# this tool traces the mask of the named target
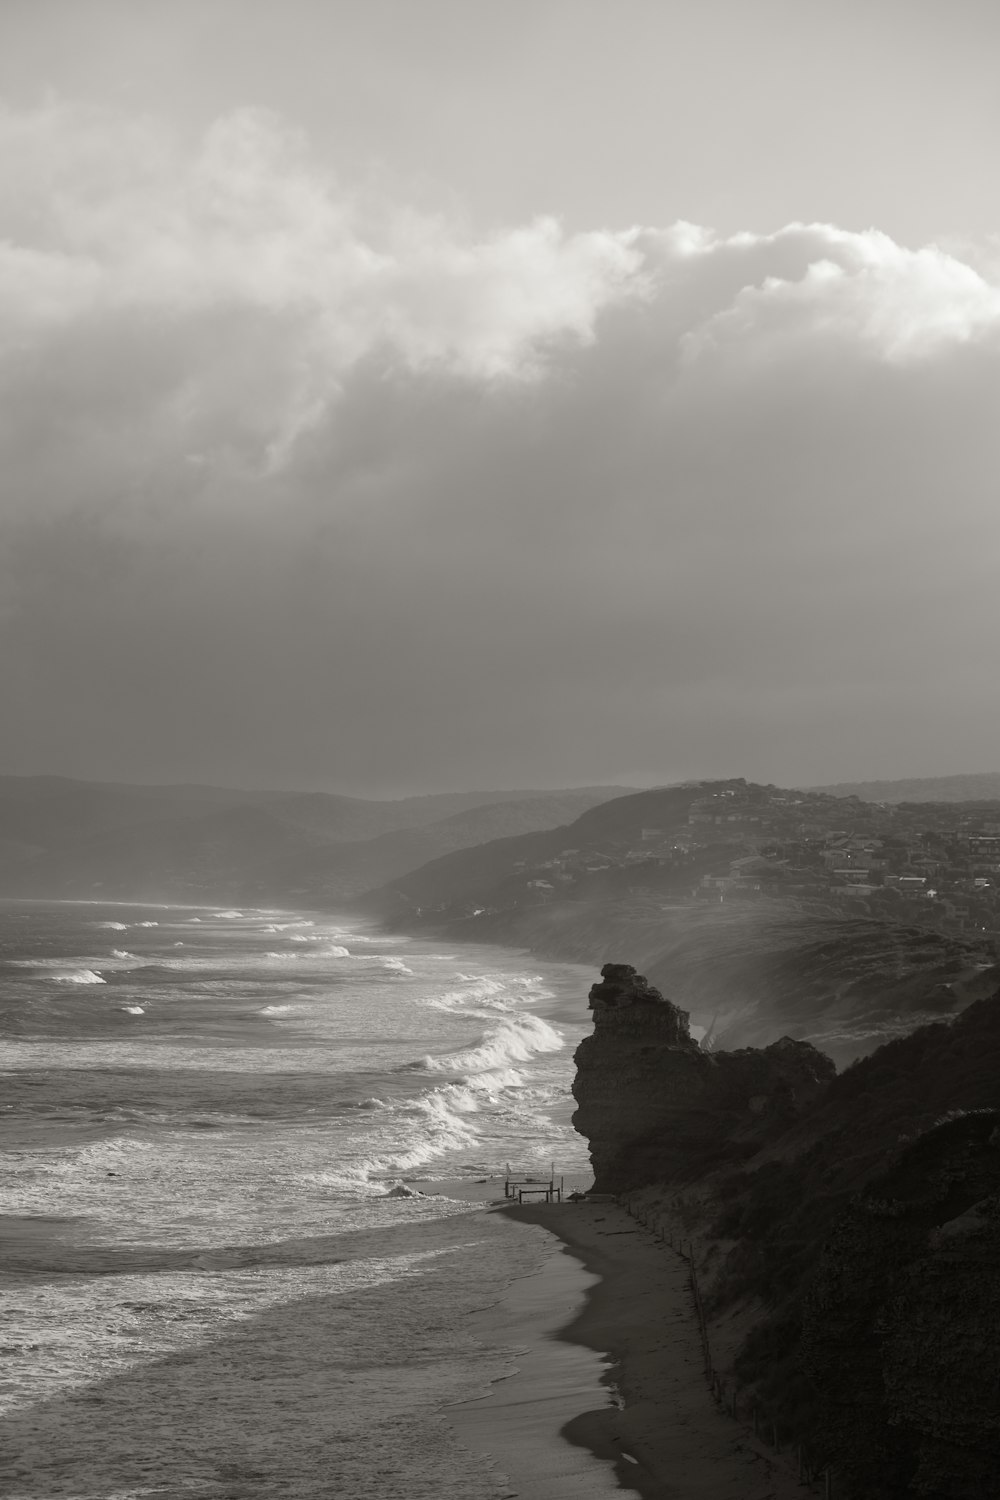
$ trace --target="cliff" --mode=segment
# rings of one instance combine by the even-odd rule
[[[687,1013],[670,1003],[628,964],[606,964],[589,997],[596,1027],[577,1049],[574,1094],[579,1106],[573,1118],[576,1129],[590,1140],[597,1190],[619,1192],[653,1181],[695,1174],[736,1155],[748,1154],[776,1123],[788,1123],[834,1073],[834,1065],[811,1045],[784,1037],[766,1048],[717,1053],[705,1051],[690,1037]]]
[[[576,1127],[589,1138],[599,1189],[627,1194],[645,1217],[691,1239],[709,1317],[714,1364],[755,1401],[786,1443],[799,1443],[837,1471],[838,1495],[870,1500],[969,1500],[1000,1491],[1000,994],[879,1049],[841,1074],[810,1045],[783,1040],[765,1049],[706,1054],[691,1040],[686,1015],[626,965],[607,965],[591,993],[595,1030],[578,1048]]]

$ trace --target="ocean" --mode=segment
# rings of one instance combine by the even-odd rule
[[[537,1270],[551,1250],[550,1236],[439,1189],[438,1180],[490,1178],[506,1165],[590,1181],[585,1146],[570,1127],[573,1048],[590,1026],[585,1000],[591,972],[478,945],[455,947],[383,933],[350,915],[85,903],[0,903],[1,1292],[0,1321],[0,1489],[11,1500],[131,1500],[149,1496],[233,1500],[303,1497],[498,1500],[512,1491],[497,1463],[463,1448],[440,1413],[448,1404],[480,1395],[514,1368],[516,1349],[485,1346],[470,1334],[466,1314],[494,1303],[513,1278]],[[393,1195],[404,1179],[425,1196]]]

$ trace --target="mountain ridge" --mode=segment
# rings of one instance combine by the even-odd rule
[[[495,837],[499,831],[545,827],[593,805],[618,788],[581,788],[550,792],[447,793],[381,802],[321,793],[249,792],[228,788],[92,783],[54,777],[26,778],[0,777],[0,893],[67,898],[96,894],[148,899],[305,901],[323,906],[420,864],[441,851]]]

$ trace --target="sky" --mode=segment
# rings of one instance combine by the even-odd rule
[[[1000,268],[998,6],[982,0],[364,0],[1,0],[0,27],[0,772],[319,789],[374,796],[457,789],[658,782],[729,774],[790,785],[997,769],[996,581],[1000,564]]]

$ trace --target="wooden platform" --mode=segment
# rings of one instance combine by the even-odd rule
[[[533,1197],[544,1197],[546,1202],[562,1202],[564,1186],[564,1179],[561,1175],[557,1180],[553,1166],[548,1179],[513,1172],[508,1164],[504,1182],[505,1197],[509,1199],[516,1198],[519,1204]]]

